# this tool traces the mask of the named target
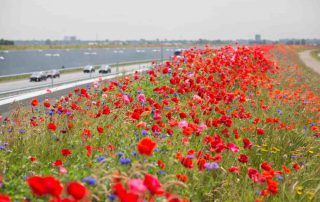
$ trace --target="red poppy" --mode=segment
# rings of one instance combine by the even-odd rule
[[[98,133],[102,134],[104,132],[104,128],[100,127],[97,127],[97,129]]]
[[[293,166],[293,167],[295,171],[299,171],[300,169],[300,165],[297,163],[296,162]]]
[[[259,171],[253,168],[248,168],[248,169],[247,173],[249,177],[252,181],[256,183],[257,182],[260,180],[261,176],[259,172],[257,172]]]
[[[165,193],[165,192],[162,188],[160,183],[157,178],[150,174],[146,174],[144,180],[144,184],[148,189],[152,195],[161,195]]]
[[[267,180],[268,187],[268,191],[269,191],[274,194],[276,194],[278,191],[278,183],[276,181],[272,180]]]
[[[0,202],[11,202],[11,200],[9,196],[4,194],[0,194]]]
[[[285,173],[291,173],[291,170],[286,167],[287,166],[282,166],[282,170],[283,169]]]
[[[88,192],[86,188],[86,187],[81,184],[77,182],[72,182],[68,184],[67,189],[67,193],[73,197],[74,199],[79,200],[83,199],[87,194]]]
[[[84,138],[90,138],[92,135],[91,131],[89,129],[85,128],[83,131],[82,136]]]
[[[238,159],[239,162],[243,163],[247,163],[249,159],[249,157],[248,156],[244,154],[240,154],[239,158]]]
[[[243,138],[243,142],[245,150],[246,149],[251,149],[252,145],[251,141],[249,139],[245,138]]]
[[[192,169],[193,167],[193,162],[191,158],[183,157],[182,156],[181,162],[184,167]]]
[[[181,174],[177,174],[176,176],[178,180],[182,181],[183,182],[187,182],[188,178],[186,175]]]
[[[184,134],[182,135],[189,136],[195,131],[191,128],[193,127],[185,127],[182,132]]]
[[[56,131],[57,127],[54,123],[49,123],[47,127],[48,129],[52,131]]]
[[[57,160],[51,164],[54,165],[52,166],[59,167],[63,165],[63,164],[61,160]]]
[[[33,99],[31,102],[31,105],[35,107],[39,104],[39,101],[37,99]]]
[[[47,108],[49,108],[51,106],[49,102],[44,102],[43,105]]]
[[[152,156],[151,155],[156,146],[156,142],[151,139],[152,138],[146,137],[144,138],[142,138],[139,143],[138,142],[137,148],[140,154],[148,156]]]
[[[31,162],[32,160],[32,162],[37,160],[38,159],[34,156],[30,156],[29,158]]]
[[[40,197],[47,195],[50,195],[54,197],[59,197],[63,190],[63,186],[62,185],[58,180],[51,176],[44,177],[36,176],[32,176],[27,179],[27,182],[30,187],[32,191],[35,196]]]
[[[103,114],[106,115],[110,114],[110,110],[108,106],[106,105],[104,106],[103,107]]]
[[[63,149],[62,148],[61,153],[64,157],[66,157],[72,154],[72,152],[68,149]]]
[[[165,164],[160,160],[158,160],[157,163],[160,168],[163,169],[165,168]]]
[[[272,168],[267,162],[263,162],[260,166],[261,166],[261,168],[267,171],[271,171],[272,169]]]
[[[265,133],[264,129],[262,128],[257,128],[257,134],[260,135],[264,135]]]
[[[126,190],[125,189],[121,183],[118,183],[113,185],[113,189],[120,200],[120,202],[138,202],[138,200],[139,196],[136,194],[132,192],[129,192]]]
[[[240,167],[238,166],[232,166],[228,169],[230,173],[238,173],[240,171]]]

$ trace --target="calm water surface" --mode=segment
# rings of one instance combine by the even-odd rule
[[[35,50],[13,51],[0,51],[0,76],[5,75],[24,73],[53,69],[59,69],[63,66],[66,68],[83,66],[87,65],[119,63],[123,62],[152,59],[161,59],[161,48],[128,48],[124,49],[114,48],[108,48],[106,49],[74,49],[52,50]],[[168,58],[173,55],[174,49],[165,47],[163,50],[163,57]]]

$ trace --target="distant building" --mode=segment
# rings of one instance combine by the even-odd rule
[[[261,43],[261,35],[260,34],[256,34],[255,37],[255,41],[259,43],[260,41]]]
[[[64,36],[64,41],[76,41],[77,40],[76,36]]]

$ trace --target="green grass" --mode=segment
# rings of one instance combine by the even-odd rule
[[[317,50],[313,50],[311,53],[311,54],[313,57],[314,58],[319,61],[320,61],[320,49],[315,49]]]

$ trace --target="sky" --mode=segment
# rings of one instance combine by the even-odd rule
[[[0,38],[15,40],[46,39],[62,39],[67,35],[73,35],[82,40],[104,40],[157,39],[207,39],[213,40],[218,39],[229,40],[253,38],[255,34],[261,34],[262,38],[274,40],[285,38],[320,38],[320,0],[0,0]]]

